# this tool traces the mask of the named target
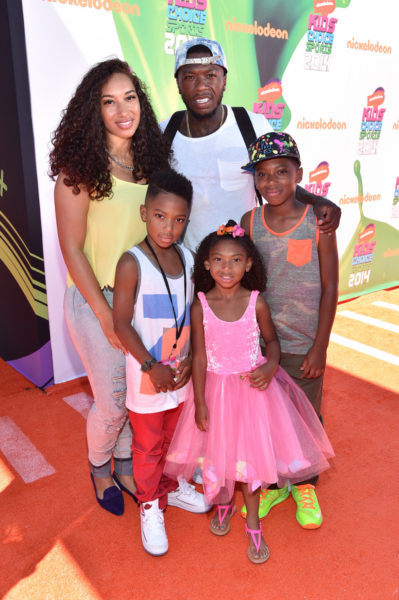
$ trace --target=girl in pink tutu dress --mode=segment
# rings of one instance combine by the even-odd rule
[[[165,471],[168,476],[190,479],[197,465],[201,467],[206,499],[217,504],[217,509],[211,520],[210,531],[216,535],[226,535],[230,529],[230,521],[236,510],[232,500],[236,481],[241,483],[247,514],[245,529],[249,539],[248,557],[252,562],[263,563],[269,558],[269,550],[264,540],[258,514],[260,489],[275,483],[280,487],[314,475],[328,468],[328,459],[335,454],[313,408],[303,392],[279,366],[280,349],[267,304],[259,292],[265,290],[266,278],[262,260],[252,241],[233,220],[202,240],[197,253],[194,268],[194,281],[197,294],[191,309],[193,363],[192,370],[193,392],[186,402],[167,456]],[[260,334],[266,342],[266,358],[262,357],[259,344]]]

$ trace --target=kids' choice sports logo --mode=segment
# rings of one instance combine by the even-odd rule
[[[335,27],[338,19],[329,15],[336,9],[336,0],[314,0],[314,12],[309,15],[305,56],[305,62],[304,66],[306,70],[330,71],[331,57],[334,39]]]
[[[367,106],[363,108],[361,127],[359,138],[358,154],[376,154],[381,133],[382,125],[385,112],[386,109],[381,106],[385,99],[385,93],[384,88],[378,87],[372,94],[367,97]]]
[[[399,177],[397,177],[396,180],[394,192],[393,196],[392,209],[392,217],[395,218],[399,218]]]
[[[305,189],[314,194],[325,197],[327,197],[331,183],[332,182],[326,181],[329,176],[329,163],[326,161],[321,161],[314,170],[309,172],[309,183],[305,183]]]
[[[281,79],[273,78],[266,83],[266,85],[258,89],[258,101],[253,103],[253,112],[264,115],[268,120],[271,127],[273,127],[274,131],[281,131],[282,127],[282,118],[284,109],[286,105],[284,102],[279,102],[282,98],[283,93]]]
[[[194,37],[202,37],[204,34],[206,19],[207,0],[167,0],[166,13],[167,21],[166,26],[164,50],[166,54],[174,54],[177,47],[182,43]]]
[[[370,266],[373,261],[373,255],[377,241],[373,239],[375,235],[376,228],[374,223],[370,223],[359,233],[357,242],[354,247],[352,261],[353,272],[349,276],[348,286],[352,287],[364,284],[369,282],[371,273]]]

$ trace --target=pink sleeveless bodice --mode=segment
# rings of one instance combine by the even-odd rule
[[[244,373],[253,369],[262,359],[259,344],[260,333],[256,318],[255,308],[258,291],[252,291],[248,305],[242,317],[236,321],[230,322],[219,319],[211,309],[203,293],[199,291],[198,296],[203,309],[205,340],[207,359],[207,370],[215,373],[222,374]]]

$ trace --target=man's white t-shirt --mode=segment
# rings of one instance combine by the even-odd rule
[[[256,201],[252,174],[242,171],[241,167],[248,162],[248,152],[231,107],[227,106],[227,117],[223,125],[215,132],[205,137],[191,138],[183,135],[177,131],[172,144],[175,162],[173,167],[192,181],[194,191],[193,204],[190,219],[184,239],[184,244],[194,251],[205,236],[211,232],[217,230],[220,225],[232,219],[239,223],[243,214],[255,206]],[[248,112],[257,137],[272,130],[267,119],[263,115]],[[159,125],[163,131],[169,120],[168,118]]]

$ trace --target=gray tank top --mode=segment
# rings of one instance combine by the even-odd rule
[[[284,233],[276,233],[269,228],[264,218],[263,206],[252,210],[250,235],[264,259],[267,275],[267,288],[263,295],[267,301],[280,343],[282,352],[294,354],[306,354],[313,343],[317,332],[321,291],[321,281],[317,246],[318,240],[318,232],[313,210],[307,205],[302,216],[294,227]]]

